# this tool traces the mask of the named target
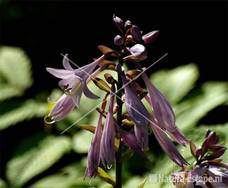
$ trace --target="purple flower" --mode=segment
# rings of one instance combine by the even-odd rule
[[[127,83],[126,77],[125,76],[120,67],[118,67],[119,71],[121,71],[121,75],[124,86],[125,98],[125,103],[128,114],[130,118],[134,121],[135,125],[134,127],[135,135],[137,139],[138,143],[142,148],[143,149],[147,149],[148,145],[148,129],[149,121],[148,123],[149,118],[149,114],[145,107],[141,101],[133,90]]]
[[[175,116],[173,111],[169,103],[166,99],[159,91],[150,81],[146,74],[145,73],[141,75],[145,83],[148,90],[149,96],[149,102],[153,108],[154,116],[158,124],[162,129],[166,130],[171,137],[177,142],[184,145],[188,143],[188,141],[185,137],[178,129],[175,124]]]
[[[87,165],[86,176],[91,177],[95,177],[97,175],[97,171],[100,161],[100,145],[102,134],[102,114],[99,115],[98,125],[97,125],[95,133],[91,144],[90,149],[88,153],[88,158]]]
[[[181,167],[183,167],[188,164],[178,151],[173,143],[168,137],[164,131],[156,124],[154,119],[151,120],[152,123],[150,125],[153,131],[154,135],[162,148],[165,152],[175,163]]]
[[[47,116],[45,119],[46,123],[53,123],[62,119],[67,115],[75,108],[75,103],[74,105],[73,99],[72,97],[65,94],[63,94],[56,103],[51,111]]]
[[[101,139],[101,145],[100,154],[102,162],[106,165],[106,164],[109,165],[113,163],[115,159],[115,141],[116,131],[115,124],[113,116],[114,99],[115,99],[114,93],[112,93],[111,94],[109,108],[107,115],[105,124],[103,132]],[[112,91],[114,92],[113,89],[112,87]]]
[[[99,98],[89,90],[87,86],[87,81],[90,79],[91,75],[96,67],[104,58],[104,56],[102,56],[93,62],[87,65],[77,69],[73,69],[70,64],[66,54],[63,59],[63,67],[66,69],[62,69],[46,68],[48,72],[56,77],[61,79],[61,81],[59,81],[59,85],[63,90],[65,94],[71,96],[76,107],[79,107],[81,95],[82,95],[82,91],[88,98],[94,99]]]

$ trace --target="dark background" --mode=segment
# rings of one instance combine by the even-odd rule
[[[78,64],[82,65],[92,61],[93,57],[97,57],[101,54],[97,49],[97,45],[102,44],[113,47],[113,38],[117,32],[112,22],[112,15],[114,13],[124,19],[129,19],[140,27],[145,33],[156,29],[160,29],[160,37],[149,49],[149,59],[148,63],[151,63],[167,52],[169,53],[168,57],[152,68],[152,72],[164,68],[172,68],[189,63],[193,62],[198,65],[200,72],[200,77],[198,84],[211,80],[223,81],[227,81],[228,70],[227,61],[227,30],[228,16],[227,11],[228,7],[226,2],[218,1],[191,1],[187,2],[175,1],[111,1],[50,1],[46,2],[38,1],[5,1],[0,6],[0,45],[16,46],[23,48],[31,60],[33,68],[34,84],[32,88],[27,91],[25,97],[30,97],[35,96],[37,92],[44,91],[48,92],[57,87],[57,80],[45,71],[45,67],[50,66],[60,68],[62,59],[61,53],[68,53],[70,58]],[[29,128],[24,122],[23,126],[18,126],[2,131],[1,136],[3,153],[2,158],[2,165],[7,161],[10,154],[14,149],[14,142],[17,142],[29,133],[33,132],[42,127],[40,126]],[[226,107],[214,110],[213,115],[207,117],[206,121],[213,120],[215,116],[225,122],[227,119]],[[42,125],[38,119],[36,123]]]

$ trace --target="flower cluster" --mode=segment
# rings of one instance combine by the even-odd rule
[[[71,67],[67,56],[64,56],[63,61],[64,69],[59,69],[47,68],[47,71],[56,77],[61,79],[59,85],[65,94],[58,100],[49,114],[47,119],[51,122],[57,121],[62,119],[76,107],[79,108],[80,99],[83,92],[88,98],[97,99],[97,96],[90,91],[87,86],[88,81],[93,80],[96,85],[101,89],[107,92],[99,110],[99,119],[94,135],[88,155],[88,163],[86,173],[87,176],[92,177],[96,176],[100,165],[107,166],[114,163],[116,155],[115,155],[119,148],[119,144],[122,143],[143,157],[146,157],[145,153],[148,149],[149,132],[152,132],[167,155],[178,165],[183,168],[187,163],[176,148],[171,138],[178,143],[182,145],[187,145],[188,141],[175,125],[175,115],[170,104],[167,100],[153,84],[145,73],[146,69],[141,67],[140,62],[147,58],[147,52],[146,45],[153,42],[158,37],[159,31],[154,31],[144,34],[139,28],[128,20],[125,22],[120,18],[114,15],[112,20],[120,33],[114,37],[114,44],[117,51],[105,46],[98,46],[103,55],[88,65],[75,69]],[[96,75],[105,69],[111,67],[120,75],[117,81],[110,75],[105,75],[106,81],[100,79],[96,79]],[[122,101],[120,102],[126,106],[126,110],[119,119],[122,121],[118,121],[116,115],[121,107],[117,101]],[[136,69],[125,72],[122,65],[130,63],[134,65]],[[142,79],[146,87],[146,91],[136,80],[136,78]],[[149,103],[151,109],[147,109],[141,100],[144,99]],[[104,125],[101,121],[105,119]],[[106,112],[107,103],[109,106]],[[116,94],[121,92],[121,96]]]
[[[172,174],[177,181],[175,182],[177,188],[199,187],[212,188],[226,188],[228,185],[228,165],[222,162],[221,156],[223,155],[226,149],[222,144],[218,144],[219,138],[214,131],[208,131],[206,135],[205,139],[201,147],[197,148],[195,144],[190,143],[191,152],[194,157],[196,161],[191,170],[181,171],[183,172],[179,172]],[[178,181],[179,180],[185,180],[183,181]]]

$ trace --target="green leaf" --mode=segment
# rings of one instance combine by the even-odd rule
[[[13,97],[22,95],[23,92],[21,92],[23,91],[13,86],[7,85],[9,84],[2,85],[0,84],[1,85],[0,100],[0,101],[7,100],[5,99],[11,98]]]
[[[29,101],[26,101],[20,106],[16,108],[14,107],[8,111],[4,113],[0,116],[0,130],[2,130],[22,121],[30,119],[36,117],[43,117],[45,114],[47,110],[47,107],[45,103],[39,103],[32,100],[27,100]],[[1,107],[2,109],[2,106]]]
[[[5,180],[0,179],[0,188],[6,188],[7,187],[5,182],[3,181]]]
[[[87,153],[89,148],[90,147],[93,134],[87,131],[80,131],[74,135],[73,138],[73,150],[78,153]]]
[[[25,89],[26,89],[32,85],[31,66],[30,61],[27,56],[22,49],[14,47],[0,47],[0,86],[4,88],[0,95],[0,100],[2,100],[15,96],[21,95]],[[6,89],[8,87],[11,89]]]
[[[69,166],[65,167],[62,169],[56,174],[51,175],[43,178],[32,185],[29,187],[34,188],[68,188],[72,187],[76,188],[89,187],[97,187],[100,182],[100,181],[98,178],[94,179],[84,178],[85,170],[85,166],[81,163],[84,161],[80,161],[80,164],[79,162],[75,164],[70,164]]]
[[[202,93],[197,96],[198,97],[191,98],[183,102],[175,107],[175,111],[177,116],[177,124],[180,129],[186,132],[188,130],[186,129],[190,129],[195,125],[196,125],[199,120],[203,117],[210,111],[216,107],[225,103],[228,99],[227,92],[228,94],[228,86],[226,83],[218,82],[207,82],[209,83],[205,83],[202,87]]]
[[[193,64],[188,64],[190,65],[181,66],[172,70],[162,70],[155,73],[151,76],[153,82],[164,95],[168,98],[171,103],[176,103],[179,101],[193,88],[194,84],[198,78],[199,77],[199,73],[197,67]]]
[[[71,147],[71,141],[67,138],[62,136],[56,137],[50,137],[52,136],[48,137],[40,143],[37,147],[32,149],[28,151],[22,155],[20,155],[10,160],[7,165],[7,177],[11,184],[17,186],[21,186],[35,176],[44,171],[50,167],[55,163],[66,153],[70,151]]]

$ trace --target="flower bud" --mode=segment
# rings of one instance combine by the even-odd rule
[[[148,44],[153,42],[157,39],[159,35],[159,31],[157,30],[150,32],[142,36],[142,38],[145,44]]]
[[[107,83],[103,80],[99,78],[95,77],[97,78],[93,78],[92,80],[97,87],[102,90],[109,93],[111,90],[111,89]]]
[[[123,40],[121,36],[120,35],[116,35],[114,39],[114,44],[117,46],[121,46],[123,44]]]
[[[109,84],[112,84],[117,81],[112,77],[112,75],[108,73],[105,73],[104,75],[105,79]]]
[[[115,15],[113,15],[113,20],[117,28],[120,32],[123,32],[124,28],[124,23],[122,19]]]

